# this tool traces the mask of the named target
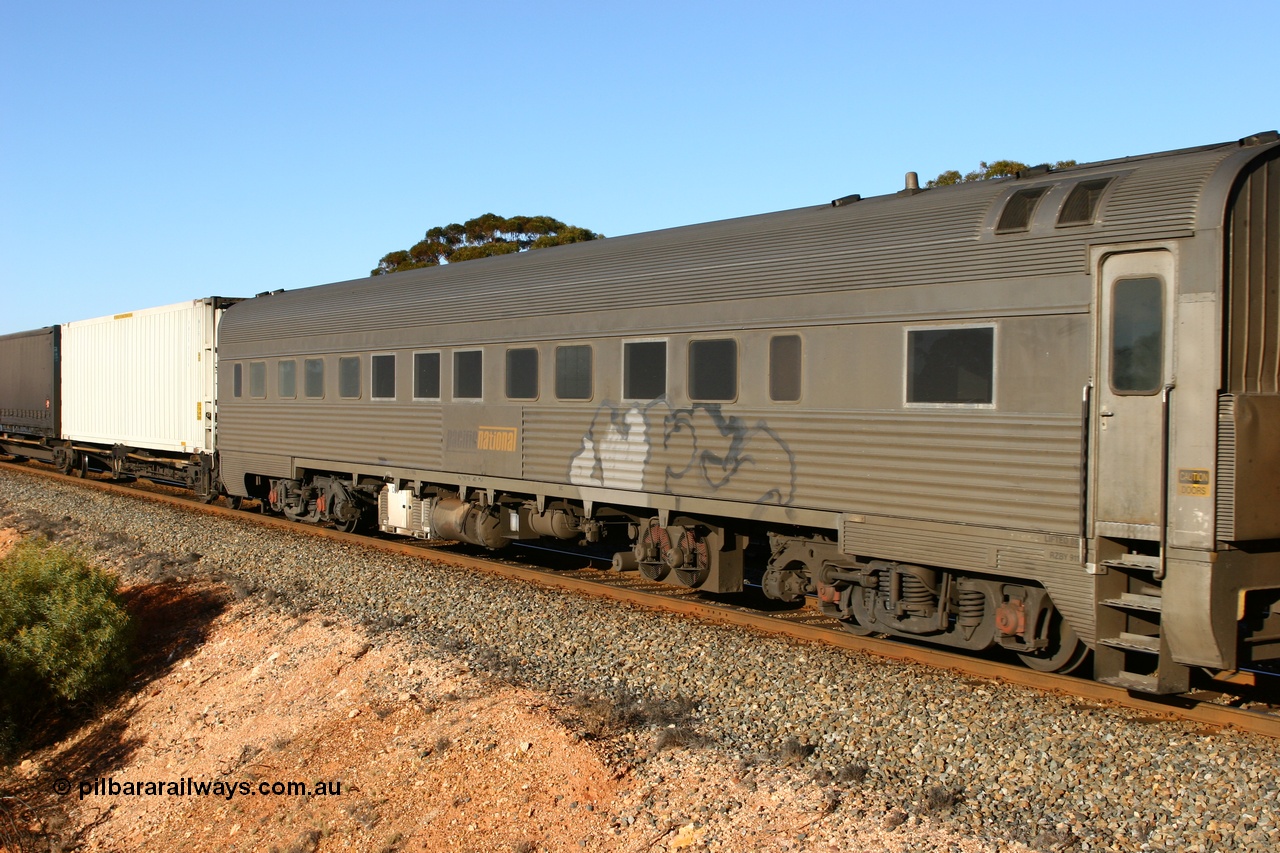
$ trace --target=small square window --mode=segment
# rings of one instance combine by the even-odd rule
[[[454,352],[454,399],[483,399],[483,352],[479,350]]]
[[[371,356],[371,369],[372,373],[371,390],[372,399],[395,399],[396,395],[395,379],[396,367],[396,358],[394,354],[381,354]]]
[[[567,400],[590,400],[593,394],[593,351],[590,345],[557,346],[556,353],[556,398]]]
[[[907,360],[907,403],[925,404],[990,405],[994,403],[994,327],[914,329],[908,331]]]
[[[440,399],[440,352],[423,352],[414,354],[414,399]]]
[[[360,397],[360,356],[339,357],[339,397],[351,399]]]
[[[538,395],[538,368],[539,364],[538,351],[535,347],[506,350],[506,394],[509,399],[536,399]]]
[[[265,378],[266,370],[266,362],[251,362],[249,366],[249,393],[252,398],[265,398],[266,394]]]
[[[324,360],[318,359],[304,359],[304,393],[307,398],[322,398],[324,394]]]
[[[731,401],[737,398],[737,341],[730,339],[716,340],[698,340],[689,342],[688,359],[689,396],[692,400],[705,401]]]
[[[649,400],[659,398],[666,394],[666,341],[661,341],[628,342],[624,346],[624,398],[638,400]]]
[[[278,393],[281,398],[296,398],[296,360],[283,360],[278,363]]]

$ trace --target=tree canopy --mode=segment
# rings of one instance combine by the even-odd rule
[[[1027,164],[1012,160],[997,160],[990,163],[981,161],[978,169],[962,174],[956,170],[949,170],[942,173],[934,179],[927,181],[926,187],[931,188],[1003,177],[1010,177],[1030,168]],[[1064,160],[1051,165],[1054,170],[1076,166],[1076,160]]]
[[[377,275],[486,257],[604,238],[601,234],[575,226],[571,226],[547,216],[517,216],[506,218],[489,212],[460,224],[454,223],[429,229],[423,239],[407,250],[397,250],[384,255],[370,275]]]

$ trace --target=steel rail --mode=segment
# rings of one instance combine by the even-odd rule
[[[785,611],[780,615],[770,615],[699,598],[695,590],[676,587],[657,593],[545,569],[460,553],[406,539],[380,539],[201,502],[189,496],[180,496],[0,461],[0,469],[60,481],[187,510],[375,549],[383,552],[424,559],[571,592],[697,618],[710,622],[793,638],[893,660],[950,670],[969,678],[985,679],[1136,711],[1156,719],[1179,720],[1280,739],[1280,715],[1215,704],[1184,696],[1155,697],[1131,693],[1125,689],[1076,677],[1039,672],[1025,667],[873,637],[861,636],[816,623],[834,621],[812,609]]]

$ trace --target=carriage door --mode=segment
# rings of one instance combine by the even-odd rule
[[[1161,503],[1165,385],[1170,381],[1170,313],[1174,263],[1168,251],[1152,251],[1109,256],[1103,263],[1099,304],[1099,374],[1096,383],[1094,489],[1094,521],[1097,534],[1126,538],[1159,539]]]

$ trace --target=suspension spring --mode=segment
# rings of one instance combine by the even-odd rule
[[[957,608],[957,625],[965,628],[977,627],[982,623],[986,607],[986,595],[980,590],[961,590],[959,594],[959,600]]]
[[[901,583],[900,600],[907,605],[916,606],[933,606],[936,597],[919,577],[905,572],[901,574]]]
[[[882,606],[886,611],[892,608],[892,584],[893,580],[891,571],[880,571],[877,576],[878,585],[877,592]]]

